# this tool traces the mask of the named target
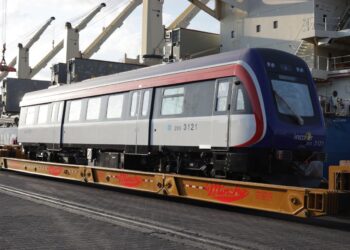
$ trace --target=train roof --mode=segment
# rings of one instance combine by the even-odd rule
[[[84,90],[97,88],[97,87],[113,85],[137,80],[150,78],[179,72],[190,71],[191,69],[204,68],[209,68],[216,65],[225,64],[239,60],[252,51],[264,51],[268,50],[272,52],[277,52],[276,50],[268,49],[246,49],[227,52],[209,56],[194,59],[180,62],[158,65],[120,73],[108,75],[90,79],[77,83],[50,88],[45,90],[41,90],[25,94],[21,102],[21,106],[26,105],[39,98],[42,99],[46,97],[61,95],[67,96],[67,94]],[[68,98],[63,98],[62,100],[70,99]]]

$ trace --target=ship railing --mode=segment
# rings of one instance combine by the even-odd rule
[[[310,69],[324,70],[328,70],[329,68],[329,58],[321,56],[310,55],[306,55],[304,56],[300,56],[300,58],[304,60],[306,62]]]
[[[320,70],[329,71],[350,70],[350,55],[341,56],[337,57],[313,56],[315,55],[308,55],[304,56],[300,57],[308,64],[308,66],[312,69]]]
[[[350,55],[344,55],[346,56],[333,57],[328,59],[328,63],[327,68],[328,71],[334,71],[346,69],[350,69]]]

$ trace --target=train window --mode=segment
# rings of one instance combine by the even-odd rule
[[[52,109],[51,118],[51,122],[56,122],[57,120],[58,111],[59,107],[59,103],[54,103]]]
[[[119,94],[117,95],[113,95],[108,97],[107,117],[108,119],[119,118],[122,116],[122,111],[124,96],[123,94]]]
[[[139,93],[137,92],[133,92],[135,93],[132,93],[131,103],[130,114],[131,117],[135,117],[137,114],[138,99]]]
[[[34,106],[30,107],[29,106],[27,113],[26,121],[25,124],[28,125],[33,125],[35,120],[35,117],[36,107]]]
[[[241,111],[245,110],[245,103],[243,91],[240,87],[237,92],[236,108],[237,111]]]
[[[48,107],[50,106],[46,105],[43,105],[39,106],[38,122],[38,124],[45,124],[47,121],[48,111]]]
[[[229,89],[229,83],[230,83],[227,79],[223,81],[219,81],[218,86],[217,84],[217,89],[216,106],[216,111],[226,111],[228,106],[227,104]]]
[[[59,104],[58,115],[57,121],[61,121],[63,113],[63,107],[64,103],[62,102]]]
[[[178,88],[173,88],[165,89],[164,92],[162,102],[161,115],[173,115],[180,114],[183,112],[184,100],[184,87],[176,87]]]
[[[21,125],[25,125],[26,121],[27,114],[28,108],[26,107],[22,107],[20,111],[20,119],[19,124]]]
[[[63,111],[63,102],[58,103],[57,101],[57,103],[53,103],[52,111],[51,116],[51,122],[53,123],[61,120],[62,115]]]
[[[99,118],[100,109],[101,105],[101,98],[99,97],[97,98],[92,98],[88,100],[87,112],[86,116],[86,120],[95,120]]]
[[[68,120],[71,121],[78,121],[80,118],[82,104],[81,100],[75,100],[77,101],[73,101],[70,103],[70,107]]]
[[[149,90],[144,92],[142,107],[142,116],[146,116],[148,112],[149,102],[150,96],[150,92]]]

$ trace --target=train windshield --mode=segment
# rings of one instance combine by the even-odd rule
[[[302,126],[303,121],[302,117],[314,117],[314,111],[310,94],[309,89],[307,84],[296,81],[294,81],[298,78],[281,75],[278,75],[278,79],[271,79],[272,86],[279,113],[295,117]]]

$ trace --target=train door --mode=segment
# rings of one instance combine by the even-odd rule
[[[62,126],[63,118],[64,102],[62,101],[60,102],[56,102],[52,103],[51,115],[48,117],[51,129],[50,133],[46,133],[49,139],[48,141],[52,142],[52,144],[48,144],[48,148],[51,149],[57,149],[61,148],[62,138]]]
[[[214,104],[214,108],[212,118],[212,128],[211,139],[213,148],[222,149],[226,150],[229,146],[229,131],[230,115],[232,88],[232,78],[221,78],[216,81],[215,93]]]
[[[146,153],[148,149],[149,139],[149,128],[150,124],[149,122],[152,91],[151,89],[140,90],[134,91],[130,93],[130,103],[129,108],[130,125],[128,129],[130,138],[129,140],[132,144],[128,151],[130,153]]]

